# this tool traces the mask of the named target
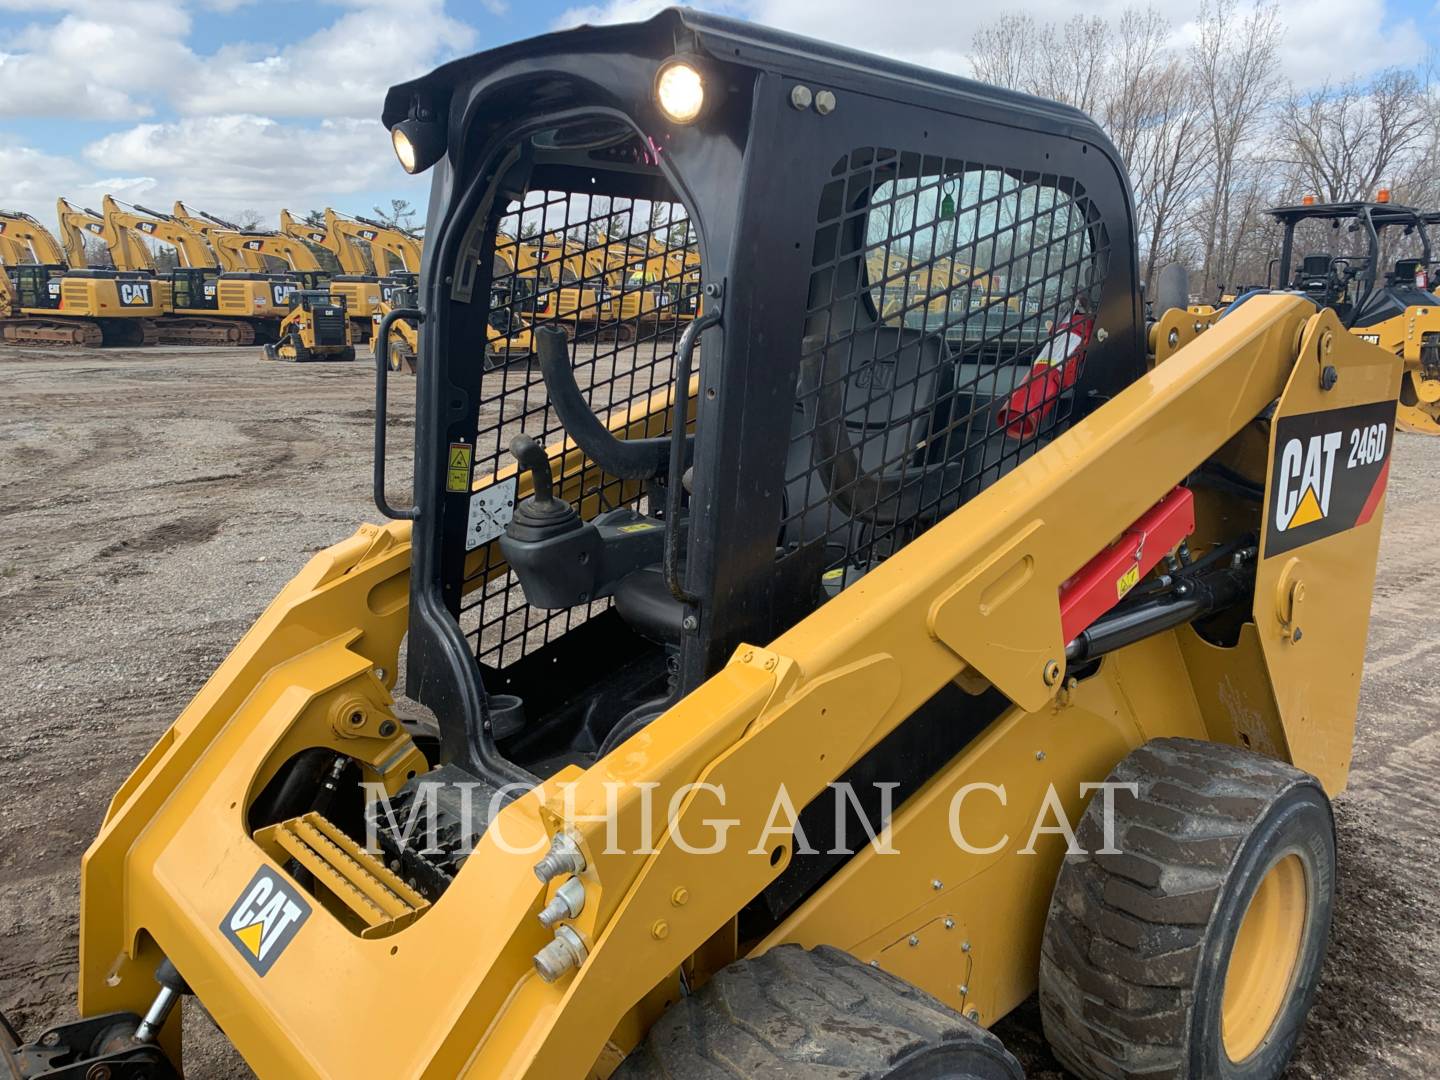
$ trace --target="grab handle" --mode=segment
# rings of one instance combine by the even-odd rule
[[[418,507],[414,505],[401,509],[390,506],[385,493],[385,465],[387,398],[390,347],[389,338],[392,327],[398,320],[407,319],[422,323],[425,316],[418,308],[394,308],[384,316],[376,332],[376,359],[377,363],[374,442],[373,491],[375,505],[385,517],[398,520],[414,520],[418,515]]]

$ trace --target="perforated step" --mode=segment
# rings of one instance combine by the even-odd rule
[[[430,905],[428,900],[318,812],[311,812],[259,830],[254,839],[280,862],[293,861],[313,877],[313,890],[322,901],[327,893],[357,920],[361,938],[383,937],[415,921]]]

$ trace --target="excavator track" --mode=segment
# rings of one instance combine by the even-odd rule
[[[241,347],[252,345],[256,339],[255,328],[248,322],[240,319],[228,320],[191,318],[163,319],[158,328],[159,343],[169,345],[219,346]]]
[[[99,347],[106,344],[101,327],[98,323],[70,320],[20,319],[6,322],[0,330],[0,340],[9,345],[60,347]]]
[[[106,319],[98,321],[103,345],[113,347],[133,347],[152,346],[158,343],[158,333],[155,321],[150,319]]]

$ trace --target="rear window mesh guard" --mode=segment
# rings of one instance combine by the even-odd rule
[[[836,163],[820,200],[812,252],[808,306],[786,472],[781,544],[787,558],[802,553],[822,570],[823,599],[847,585],[1066,430],[1075,411],[1076,386],[1093,328],[1110,251],[1098,213],[1077,181],[1057,174],[1018,173],[972,162],[881,148],[861,148]]]

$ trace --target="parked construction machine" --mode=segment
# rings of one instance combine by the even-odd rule
[[[262,254],[239,245],[220,242],[230,231],[218,226],[210,234],[214,243],[173,215],[138,206],[130,207],[106,194],[101,207],[111,236],[121,237],[130,234],[161,242],[175,249],[178,263],[167,275],[157,276],[166,315],[159,325],[160,340],[169,344],[241,346],[276,340],[281,322],[289,313],[288,295],[306,284],[296,276],[249,269],[243,253]],[[118,268],[142,269],[141,264],[127,265],[127,250],[112,245],[111,254]]]
[[[423,245],[421,238],[406,229],[357,214],[353,219],[359,226],[351,232],[353,236],[369,244],[375,272],[383,277],[398,274],[418,274],[421,266]],[[341,227],[348,227],[344,219],[337,219]]]
[[[63,244],[32,216],[17,211],[0,211],[0,236],[15,249],[28,253],[28,260],[8,264],[0,278],[0,340],[7,344],[60,346],[143,345],[156,342],[156,318],[164,310],[149,275],[120,268],[88,268],[82,261],[78,267],[69,265]]]
[[[1351,332],[1404,358],[1405,370],[1400,389],[1397,421],[1402,429],[1440,436],[1440,299],[1432,290],[1433,253],[1426,226],[1440,217],[1392,202],[1383,190],[1374,201],[1332,203],[1306,202],[1269,211],[1283,226],[1279,281],[1334,309]],[[1322,223],[1333,236],[1316,243],[1313,231],[1298,264],[1295,259],[1297,230],[1312,222]],[[1409,251],[1382,268],[1382,245],[1387,232],[1409,238]],[[1358,233],[1358,244],[1349,238],[1350,233]]]
[[[280,215],[280,233],[330,252],[335,258],[340,272],[329,277],[330,292],[345,299],[353,335],[357,341],[369,340],[374,319],[383,316],[382,304],[390,304],[394,291],[414,284],[415,276],[412,272],[384,273],[377,271],[367,259],[367,250],[381,258],[380,267],[384,266],[383,254],[368,241],[365,234],[374,232],[370,227],[328,208],[324,211],[323,226],[298,222],[284,209]],[[356,241],[365,242],[366,250]]]
[[[356,354],[345,298],[327,289],[297,289],[289,294],[290,314],[282,321],[277,342],[263,346],[263,354],[266,359],[299,362],[322,360],[354,361]]]
[[[1151,333],[1141,310],[1135,212],[1120,156],[1092,120],[1072,108],[709,14],[670,9],[641,24],[576,28],[465,58],[390,90],[382,116],[407,172],[435,171],[417,305],[390,311],[379,330],[373,491],[385,520],[318,554],[279,595],[120,789],[83,863],[79,1019],[34,1032],[9,1058],[17,1076],[171,1076],[181,1072],[181,1002],[193,993],[260,1077],[1019,1077],[1021,1067],[987,1028],[1037,991],[1050,1046],[1078,1077],[1279,1077],[1318,984],[1334,900],[1336,852],[1330,800],[1347,782],[1402,360],[1348,332],[1334,311],[1290,292],[1251,297],[1204,332]],[[486,373],[481,357],[507,272],[494,247],[541,204],[582,223],[680,208],[696,228],[703,309],[674,339],[578,341],[553,320],[532,325],[538,362]],[[889,304],[868,269],[875,250],[987,269],[982,302]],[[402,319],[419,322],[411,495],[397,504],[387,481],[387,347]]]
[[[211,234],[218,230],[243,231],[241,226],[201,210],[193,210],[180,200],[175,200],[169,217],[187,227],[205,239],[218,258],[221,270],[232,272],[251,271],[265,273],[271,272],[271,265],[263,255],[250,250],[217,250],[211,240]],[[154,218],[167,216],[159,212],[137,207]]]

